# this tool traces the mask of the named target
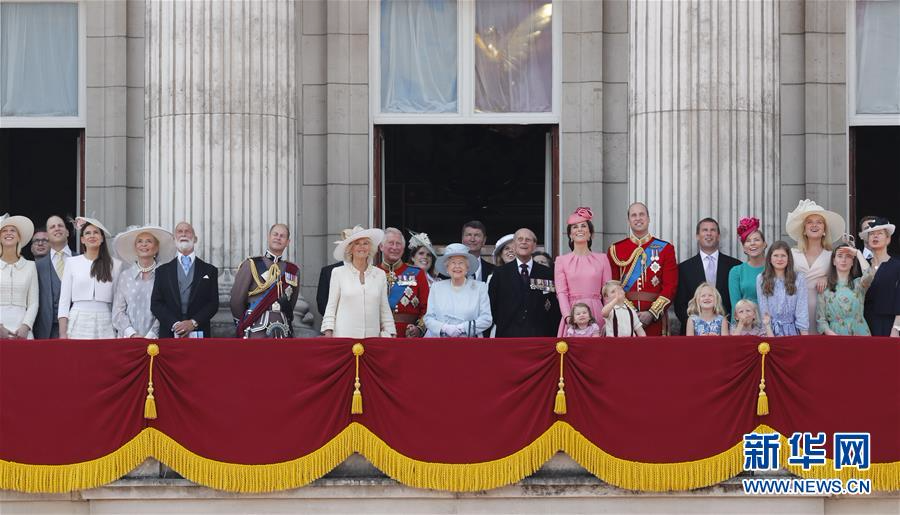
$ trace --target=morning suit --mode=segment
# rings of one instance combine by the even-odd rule
[[[489,285],[489,295],[493,320],[496,325],[496,337],[524,337],[555,336],[561,317],[551,269],[532,260],[527,283],[521,275],[519,261],[515,260],[493,269],[493,276]]]
[[[681,324],[681,334],[684,335],[686,331],[687,313],[687,305],[693,297],[698,286],[706,280],[704,264],[701,254],[699,253],[678,265],[678,284],[675,301],[675,313]],[[732,268],[741,264],[739,260],[719,252],[717,261],[715,286],[722,298],[723,307],[726,313],[726,319],[730,319],[731,304],[728,283],[729,273]]]
[[[320,273],[316,297],[317,307],[320,315],[324,315],[328,300],[330,283],[332,273],[335,268],[344,265],[343,261],[322,267]]]
[[[187,274],[179,261],[180,254],[171,261],[157,268],[151,297],[151,312],[160,321],[159,334],[160,338],[173,338],[172,326],[178,321],[194,319],[198,325],[195,331],[203,331],[204,337],[211,337],[210,321],[218,309],[218,272],[216,268],[196,257]]]
[[[58,306],[61,288],[61,281],[48,254],[48,255],[35,260],[39,286],[39,307],[37,317],[34,324],[33,332],[35,339],[54,339],[59,338],[58,313]]]

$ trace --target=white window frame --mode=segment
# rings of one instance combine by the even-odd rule
[[[81,0],[10,0],[9,3],[74,3],[78,5],[78,114],[73,116],[0,116],[0,128],[85,128],[86,124],[86,25],[85,1]]]
[[[889,126],[900,125],[900,114],[879,114],[857,113],[856,97],[857,93],[857,68],[856,45],[857,41],[856,0],[846,3],[846,62],[847,102],[847,126]]]
[[[369,0],[369,53],[370,119],[373,125],[398,124],[560,124],[562,82],[561,67],[562,43],[561,0],[548,0],[555,4],[551,22],[552,32],[552,59],[551,96],[552,108],[550,112],[534,113],[489,113],[475,112],[474,76],[475,58],[474,43],[470,37],[474,35],[475,19],[475,0],[458,0],[457,37],[457,73],[458,113],[383,113],[381,109],[380,22],[381,0]]]

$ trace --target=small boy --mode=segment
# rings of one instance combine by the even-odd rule
[[[643,338],[646,334],[635,310],[626,303],[625,292],[620,281],[610,280],[604,284],[601,292],[605,303],[600,313],[606,321],[605,326],[606,336],[623,337],[639,336]]]

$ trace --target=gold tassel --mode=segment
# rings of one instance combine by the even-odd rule
[[[766,355],[770,350],[770,346],[768,342],[763,342],[758,345],[758,352],[762,355],[761,362],[761,382],[760,380],[757,408],[757,416],[764,416],[769,414],[768,398],[765,389],[765,359]]]
[[[155,400],[153,393],[154,389],[152,380],[154,357],[159,354],[159,348],[157,344],[152,343],[147,346],[147,353],[150,357],[149,374],[149,378],[147,392],[144,409],[144,419],[157,419],[157,412]]]
[[[566,400],[564,388],[565,386],[563,374],[564,360],[564,355],[568,349],[567,343],[563,341],[559,341],[556,345],[556,349],[560,356],[560,374],[558,386],[554,407],[554,413],[558,415],[565,415],[567,412]]]
[[[364,348],[361,343],[357,343],[352,346],[352,351],[355,357],[355,380],[351,406],[351,414],[357,415],[363,413],[362,397],[360,389],[361,385],[359,375],[359,358],[364,352]]]

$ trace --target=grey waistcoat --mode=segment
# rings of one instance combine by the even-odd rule
[[[191,289],[191,284],[193,280],[195,267],[193,262],[187,274],[185,274],[184,269],[180,261],[180,255],[177,264],[177,274],[182,310],[183,311],[182,315],[186,317],[187,313]]]

